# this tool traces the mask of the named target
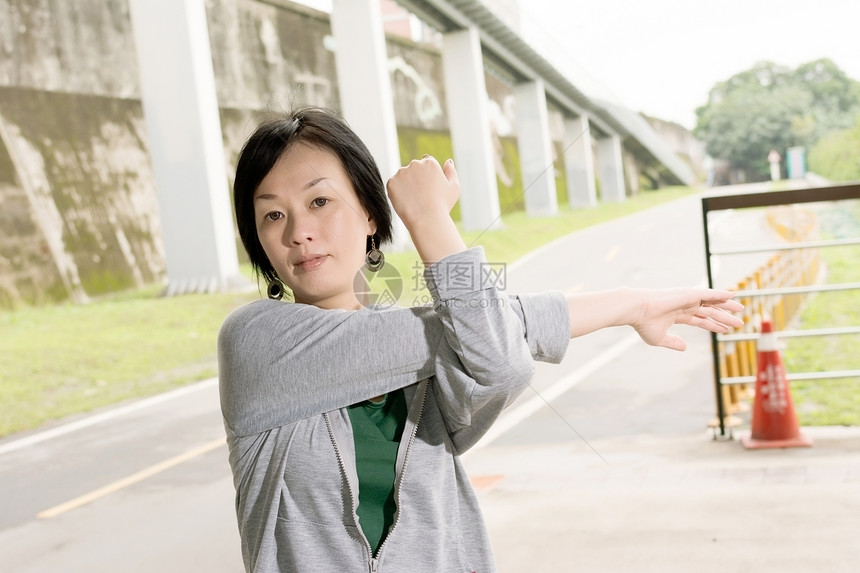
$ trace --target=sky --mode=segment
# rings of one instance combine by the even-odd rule
[[[691,130],[695,125],[695,109],[707,102],[708,92],[715,84],[752,67],[757,61],[768,60],[790,68],[821,58],[829,58],[853,79],[860,81],[860,0],[711,0],[520,0],[525,29],[541,28],[553,37],[574,62],[606,88],[619,102],[636,111],[678,123]]]
[[[714,85],[767,60],[790,68],[825,57],[829,58],[851,78],[860,81],[860,0],[519,0],[522,36],[528,41],[541,44],[558,57],[566,55],[564,68],[575,85],[614,99],[632,110],[678,123],[691,130],[696,124],[695,109],[707,103],[708,93]],[[333,0],[297,0],[322,10],[330,12]],[[509,5],[513,0],[482,0],[489,5],[498,2]]]

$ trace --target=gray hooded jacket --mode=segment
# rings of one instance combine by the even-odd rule
[[[569,346],[568,308],[560,292],[509,297],[489,283],[482,249],[476,248],[444,258],[424,271],[434,307],[349,311],[322,309],[309,305],[260,300],[236,310],[225,320],[219,335],[220,394],[236,494],[235,500],[245,568],[250,572],[495,572],[490,543],[476,497],[458,457],[478,441],[499,415],[525,388],[533,371],[533,359],[559,363]],[[375,558],[359,526],[357,514],[358,487],[352,431],[346,406],[404,387],[409,415],[396,460],[395,497],[397,508],[395,521]]]

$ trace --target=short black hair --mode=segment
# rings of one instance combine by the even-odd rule
[[[340,160],[361,204],[375,223],[376,229],[373,239],[377,246],[392,241],[392,214],[378,166],[366,146],[342,118],[332,111],[316,107],[305,107],[288,114],[264,121],[255,130],[245,143],[238,158],[233,188],[235,214],[240,237],[254,270],[269,282],[276,278],[276,271],[267,257],[257,234],[253,201],[256,190],[277,162],[293,145],[301,143],[332,152]],[[370,251],[371,240],[369,236],[366,247]]]

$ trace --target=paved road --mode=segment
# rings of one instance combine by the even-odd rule
[[[223,443],[224,434],[218,407],[217,387],[214,380],[198,384],[162,401],[147,401],[130,412],[42,442],[0,454],[0,494],[3,510],[0,514],[0,570],[21,573],[115,572],[241,572],[242,568],[232,502],[233,488]],[[64,508],[60,505],[90,494],[98,496],[78,507]],[[177,456],[204,451],[184,461]],[[57,509],[48,517],[36,517],[42,512]],[[161,470],[165,463],[181,462]]]
[[[691,328],[678,327],[677,331],[687,338],[691,348],[686,353],[650,348],[641,343],[631,328],[611,328],[574,340],[562,366],[540,365],[533,386],[541,394],[557,380],[596,360],[600,369],[552,405],[556,409],[544,408],[521,423],[517,432],[511,432],[501,443],[529,440],[526,436],[539,436],[541,440],[566,440],[575,435],[570,427],[565,432],[563,418],[586,438],[618,436],[642,433],[674,433],[698,430],[713,417],[714,407],[709,335]],[[551,244],[513,267],[508,286],[513,293],[550,289],[568,291],[591,291],[622,286],[657,288],[703,286],[707,283],[700,201],[698,197],[690,197],[615,221],[589,228]],[[722,247],[740,241],[761,243],[772,238],[757,221],[744,214],[729,213],[712,222],[711,241]],[[724,259],[717,266],[715,285],[729,287],[745,275],[758,258],[738,260]]]
[[[537,393],[526,393],[485,441],[465,459],[479,487],[502,571],[710,571],[723,559],[721,570],[743,571],[757,548],[744,533],[752,525],[770,546],[760,549],[765,556],[794,555],[796,565],[833,547],[858,560],[849,532],[860,531],[860,439],[849,435],[821,436],[812,451],[750,455],[733,443],[712,443],[703,427],[714,413],[708,337],[686,328],[690,349],[685,353],[650,348],[632,338],[629,329],[611,329],[574,341],[562,366],[541,365],[532,384]],[[0,444],[0,570],[24,573],[241,571],[230,479],[214,380],[153,401],[132,404],[129,411],[109,410],[108,419],[37,443],[7,440]],[[704,278],[699,201],[690,197],[613,223],[603,224],[556,243],[509,270],[509,291],[594,290],[618,285],[663,287],[701,284]],[[800,534],[778,538],[780,522],[807,520],[811,514],[823,527],[828,515],[841,521],[841,528],[813,530],[808,551]],[[811,493],[780,486],[811,481],[815,510],[792,503],[795,495]],[[785,502],[777,512],[765,500],[774,494]],[[803,571],[807,568],[758,568],[770,571]]]

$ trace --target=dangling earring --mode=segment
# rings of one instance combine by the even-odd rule
[[[366,253],[365,266],[370,272],[376,272],[383,267],[385,260],[384,254],[376,248],[373,235],[370,236],[371,244],[371,249]]]
[[[269,298],[275,300],[281,300],[284,295],[284,289],[282,283],[277,277],[268,283],[267,289],[267,293]]]

